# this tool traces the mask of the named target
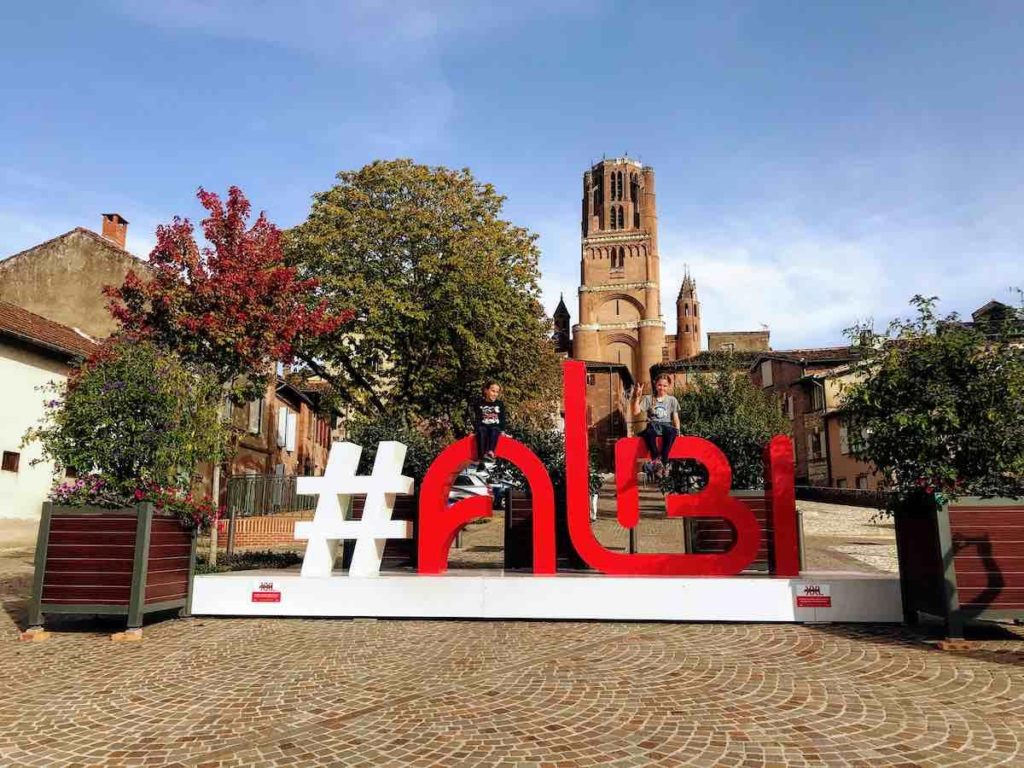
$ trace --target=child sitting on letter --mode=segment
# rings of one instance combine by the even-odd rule
[[[485,470],[484,460],[494,461],[495,457],[495,450],[499,436],[504,431],[506,423],[506,409],[503,403],[499,398],[501,393],[501,386],[493,380],[489,380],[484,383],[481,400],[473,406],[473,415],[474,429],[479,462],[478,470]]]

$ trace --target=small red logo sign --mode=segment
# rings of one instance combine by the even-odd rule
[[[831,597],[827,588],[823,590],[820,585],[812,584],[808,584],[803,586],[799,594],[796,595],[796,606],[799,608],[832,608]]]
[[[272,580],[260,580],[255,583],[251,598],[252,603],[281,603],[281,592],[276,589]]]

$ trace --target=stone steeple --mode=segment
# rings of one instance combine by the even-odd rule
[[[677,329],[675,341],[675,359],[686,359],[694,357],[700,352],[701,327],[700,312],[700,303],[697,297],[696,283],[686,267],[684,273],[684,278],[676,301]]]
[[[570,317],[569,312],[564,302],[564,295],[560,295],[560,300],[554,312],[553,318],[554,322],[554,339],[556,351],[562,354],[571,354]]]

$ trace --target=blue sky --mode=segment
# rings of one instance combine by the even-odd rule
[[[882,326],[915,293],[939,294],[944,309],[966,313],[991,298],[1013,302],[1009,287],[1024,285],[1024,5],[1014,2],[549,2],[355,2],[239,0],[113,0],[88,3],[10,3],[0,9],[0,83],[0,257],[80,225],[98,229],[100,212],[115,210],[130,220],[129,248],[142,256],[152,247],[154,227],[175,214],[199,216],[193,191],[238,185],[283,228],[303,220],[312,194],[331,185],[335,173],[381,158],[410,157],[424,163],[468,168],[507,196],[506,216],[540,235],[545,305],[552,311],[561,290],[576,321],[581,174],[594,160],[627,152],[656,168],[663,292],[670,333],[674,330],[674,301],[684,264],[690,264],[703,303],[705,330],[771,329],[774,348],[842,343],[842,329],[869,316]]]

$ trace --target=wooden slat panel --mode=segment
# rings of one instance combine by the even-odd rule
[[[1024,557],[1024,541],[1009,541],[997,539],[976,539],[965,541],[954,538],[954,558],[958,559],[963,556],[970,557],[990,557],[1000,561],[1005,557]]]
[[[50,532],[48,541],[50,546],[61,545],[118,545],[134,547],[136,535],[134,530],[130,531],[68,530],[58,530]]]
[[[1000,608],[1003,602],[1024,603],[1024,587],[1008,587],[988,589],[981,587],[968,587],[957,589],[961,606],[968,605],[977,605],[981,603],[993,608]]]
[[[186,569],[189,567],[190,560],[190,556],[184,557],[160,558],[150,558],[147,564],[147,572],[151,574],[157,572]]]
[[[965,572],[958,566],[956,575],[958,587],[981,588],[998,585],[1009,587],[1024,587],[1024,572],[1009,572],[1001,571],[997,573],[992,573],[975,571]]]
[[[151,546],[149,552],[149,558],[169,558],[186,557],[190,555],[191,551],[191,543],[184,545],[165,545]]]
[[[57,531],[129,531],[135,533],[137,522],[136,517],[117,517],[69,516],[65,517],[55,516],[51,519],[50,532]]]
[[[120,559],[125,558],[134,559],[134,545],[50,545],[47,551],[47,557],[48,561],[53,559],[110,558]]]
[[[988,572],[992,566],[991,558],[976,557],[976,550],[971,550],[972,555],[959,555],[954,558],[954,565],[957,572]],[[1024,557],[1003,557],[998,560],[998,571],[1003,572],[1015,572],[1024,571]]]
[[[55,559],[48,557],[46,565],[46,571],[76,572],[87,571],[123,571],[131,573],[133,569],[133,557],[125,558],[91,558]]]
[[[152,522],[151,529],[151,533],[181,533],[186,536],[190,535],[182,526],[178,520],[173,518],[168,518],[154,517]]]
[[[53,571],[47,570],[44,577],[44,585],[66,586],[93,585],[131,587],[131,571],[125,571],[110,572],[104,571]]]
[[[85,602],[102,602],[116,604],[128,602],[130,595],[130,587],[117,587],[88,585],[62,586],[51,586],[44,583],[43,590],[43,602],[63,602],[69,600],[75,600]]]
[[[156,545],[177,545],[191,547],[191,534],[183,531],[154,532],[151,533],[150,542],[151,546]]]
[[[155,585],[148,585],[145,591],[145,602],[156,602],[184,597],[187,592],[187,580],[184,579],[177,582]]]
[[[188,579],[188,569],[182,569],[152,572],[147,575],[147,586],[175,583],[187,583]]]
[[[124,606],[127,613],[127,601],[116,599],[74,599],[66,598],[64,599],[50,601],[50,605],[101,605]],[[46,606],[44,602],[44,613]]]
[[[1005,526],[1024,525],[1024,508],[988,507],[990,508],[964,509],[951,509],[949,513],[951,527],[954,532],[960,527],[986,527],[994,525]]]
[[[954,540],[976,540],[986,538],[1003,540],[1024,541],[1024,526],[985,526],[956,527],[951,529]]]

